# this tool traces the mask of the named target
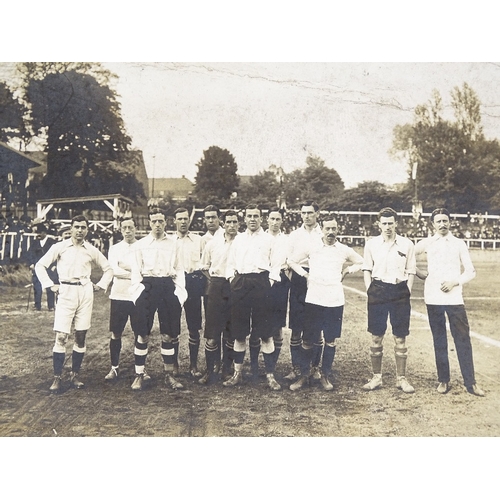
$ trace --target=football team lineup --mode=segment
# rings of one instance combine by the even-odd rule
[[[497,263],[492,253],[472,252],[473,264],[461,255],[463,271],[464,298],[472,328],[465,330],[445,346],[446,360],[429,322],[436,312],[427,287],[436,272],[458,272],[445,269],[452,256],[465,253],[459,239],[429,238],[433,254],[440,244],[453,245],[435,271],[433,256],[427,267],[420,254],[415,260],[413,245],[396,236],[393,213],[381,212],[381,236],[371,240],[366,249],[353,249],[336,242],[336,218],[325,217],[318,226],[312,214],[303,214],[304,222],[317,229],[315,239],[300,238],[293,243],[296,251],[278,252],[288,239],[277,240],[260,229],[261,212],[257,207],[246,208],[247,232],[236,235],[237,214],[226,212],[224,230],[207,242],[203,254],[210,279],[206,288],[189,245],[201,242],[189,235],[183,211],[177,212],[178,239],[163,236],[165,217],[159,212],[150,214],[151,234],[136,243],[126,239],[135,226],[132,220],[123,220],[121,250],[132,250],[133,262],[126,263],[125,252],[108,258],[127,271],[122,278],[84,242],[85,220],[74,221],[72,238],[57,244],[36,266],[44,288],[60,292],[55,313],[38,311],[38,331],[33,331],[33,314],[19,316],[15,306],[24,291],[14,291],[5,315],[10,327],[3,350],[24,354],[35,363],[26,366],[17,356],[9,356],[9,372],[2,376],[7,398],[3,421],[8,435],[46,435],[46,419],[31,410],[25,414],[9,387],[22,388],[29,399],[45,412],[58,435],[206,435],[494,435],[498,426],[498,369],[495,361],[500,340],[491,311],[498,298]],[[71,252],[88,252],[102,270],[91,274],[83,268],[74,276],[61,264],[58,285],[39,272],[39,265],[46,266]],[[72,412],[65,400],[79,408],[88,403],[98,412],[79,423],[62,421],[58,411]],[[97,292],[90,325],[89,317],[73,317],[75,304],[87,301],[85,288],[91,285]],[[135,306],[115,303],[129,303],[128,287],[111,288],[110,300],[96,289],[105,289],[115,274],[114,283],[129,279],[137,284]],[[48,372],[50,358],[39,351],[50,352],[51,327],[57,333],[52,355],[55,378],[49,391],[58,395],[50,397],[40,375]],[[307,284],[302,320],[293,308],[294,279]],[[278,300],[279,283],[286,282],[285,260],[293,272],[284,302]],[[135,429],[124,429],[110,412],[111,407],[125,413]],[[459,282],[440,278],[440,292],[448,299]],[[397,250],[388,267],[377,268],[376,264],[383,252]],[[374,411],[388,415],[375,427],[365,420]],[[454,323],[464,307],[442,305]],[[65,346],[73,327],[75,331],[72,357],[65,356]],[[153,417],[154,424],[146,432],[139,415]],[[249,411],[261,423],[256,427],[243,421]],[[269,211],[269,230],[281,214]],[[185,300],[198,294],[199,301],[194,308]],[[422,422],[430,419],[437,423],[431,432]],[[456,404],[466,405],[467,411],[456,415]],[[183,273],[173,272],[181,259]],[[159,247],[165,260],[156,261]],[[159,301],[171,297],[168,307]],[[302,336],[296,337],[299,319]],[[229,317],[231,335],[226,333]],[[258,404],[264,398],[270,405]],[[162,424],[170,417],[167,428]]]

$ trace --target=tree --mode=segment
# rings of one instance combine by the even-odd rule
[[[395,127],[392,153],[395,157],[408,161],[408,186],[414,188],[426,210],[441,205],[457,212],[472,212],[489,210],[493,198],[498,191],[500,184],[500,146],[496,140],[485,140],[482,131],[480,109],[480,101],[472,89],[465,82],[462,88],[455,87],[452,93],[452,104],[455,114],[456,121],[445,120],[441,114],[441,98],[435,90],[433,100],[424,105],[416,106],[414,123]]]
[[[347,189],[343,192],[338,201],[338,209],[350,211],[368,211],[375,212],[379,211],[382,207],[389,206],[394,208],[398,211],[411,209],[411,202],[405,197],[403,192],[390,190],[382,183],[377,181],[366,181],[358,184],[356,188]]]
[[[217,146],[212,146],[203,152],[203,156],[197,164],[198,170],[195,180],[195,184],[194,194],[197,200],[200,204],[205,205],[212,203],[222,206],[228,204],[233,193],[237,191],[239,184],[239,177],[237,173],[237,164],[233,156],[227,149],[223,149]]]
[[[18,67],[23,76],[24,98],[29,106],[29,123],[35,136],[43,140],[47,154],[47,173],[42,183],[44,194],[51,197],[64,196],[69,192],[74,195],[110,194],[116,192],[118,184],[124,189],[123,194],[134,199],[144,191],[131,172],[119,167],[118,163],[121,153],[128,151],[131,140],[126,133],[116,92],[110,88],[111,73],[95,63],[24,63]]]
[[[467,83],[464,83],[462,89],[456,86],[451,93],[452,99],[452,104],[455,116],[457,128],[462,131],[464,135],[472,141],[483,139],[483,129],[481,123],[480,102],[477,95]]]
[[[344,183],[337,171],[326,166],[324,160],[317,156],[313,156],[309,155],[306,159],[307,168],[302,169],[298,169],[285,176],[285,189],[287,204],[289,208],[297,208],[300,202],[304,200],[314,200],[323,209],[337,209],[338,200],[344,189]]]
[[[277,203],[282,187],[278,181],[274,172],[270,170],[260,171],[257,175],[251,177],[248,182],[244,184],[240,183],[240,187],[238,193],[238,199],[245,204],[254,203],[270,208]]]
[[[24,124],[23,117],[26,112],[25,106],[15,99],[12,92],[4,82],[0,82],[0,140],[7,143],[10,139],[23,136],[24,132]]]

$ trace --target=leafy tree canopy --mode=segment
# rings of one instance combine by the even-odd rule
[[[339,198],[337,209],[351,211],[365,211],[378,212],[382,207],[389,206],[398,211],[407,211],[411,210],[411,203],[406,193],[400,191],[390,190],[383,183],[376,181],[367,181],[359,183],[355,188],[346,189]]]
[[[244,205],[251,203],[256,203],[260,206],[270,208],[277,203],[282,187],[278,181],[275,173],[270,170],[265,170],[256,175],[251,177],[247,183],[240,183],[240,187],[238,193],[238,200]]]
[[[48,196],[64,196],[70,191],[73,195],[106,194],[116,192],[118,184],[126,190],[121,193],[134,199],[142,192],[142,188],[131,172],[125,172],[117,166],[119,155],[129,149],[131,141],[125,130],[120,107],[115,91],[110,88],[110,82],[114,75],[97,63],[23,63],[17,67],[23,76],[24,100],[28,103],[29,111],[28,119],[33,135],[44,141],[47,158],[47,174],[43,181],[44,194]]]
[[[473,212],[490,210],[498,205],[494,201],[500,187],[500,144],[495,140],[488,140],[484,137],[481,123],[480,102],[472,88],[465,83],[461,88],[455,87],[451,94],[455,121],[445,120],[442,115],[442,107],[440,95],[436,90],[428,103],[416,107],[413,123],[395,127],[392,154],[408,163],[408,186],[416,189],[418,197],[423,203],[425,211],[440,205],[457,212]],[[416,171],[416,179],[411,178]]]
[[[232,154],[226,149],[221,148],[217,146],[212,146],[203,152],[203,156],[197,164],[198,170],[195,180],[196,184],[194,194],[199,204],[205,205],[213,203],[219,206],[224,206],[228,204],[233,193],[237,191],[239,183],[239,177],[237,173],[237,164]]]
[[[13,93],[9,88],[6,83],[0,81],[0,140],[7,143],[9,139],[22,136],[24,132],[24,124],[23,117],[26,112],[26,108],[14,97]]]
[[[337,209],[338,201],[344,190],[344,183],[335,169],[330,168],[325,165],[325,161],[317,156],[311,155],[306,158],[307,167],[303,169],[298,169],[293,171],[289,174],[285,175],[285,188],[287,204],[288,208],[298,208],[301,201],[310,199],[315,201],[323,209]]]

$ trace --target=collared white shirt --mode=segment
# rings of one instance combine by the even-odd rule
[[[179,258],[186,273],[191,273],[200,269],[202,249],[201,248],[201,236],[194,233],[188,232],[183,237],[176,233],[174,237],[177,241]]]
[[[134,243],[130,244],[123,240],[109,248],[108,259],[113,271],[114,276],[109,298],[113,300],[121,300],[130,301],[131,299],[130,293],[131,277],[132,262],[134,258]]]
[[[130,292],[134,302],[140,294],[142,286],[139,286],[142,282],[143,277],[172,277],[176,287],[175,293],[179,299],[180,303],[183,304],[187,297],[187,293],[185,289],[185,280],[184,269],[182,265],[182,260],[178,258],[178,249],[177,240],[164,233],[162,238],[156,240],[151,233],[133,244],[134,256],[132,261],[131,288]]]
[[[248,229],[237,235],[229,251],[228,262],[226,272],[226,278],[231,278],[237,273],[242,274],[257,273],[265,271],[269,271],[269,278],[280,282],[280,262],[273,255],[274,238],[263,230],[262,227],[252,234]]]
[[[227,262],[229,251],[234,240],[234,238],[230,240],[226,239],[225,235],[218,236],[208,241],[203,252],[202,259],[201,268],[208,271],[209,275],[215,277],[222,277],[226,278],[226,274]]]
[[[274,239],[273,252],[273,261],[276,260],[280,263],[280,270],[287,270],[288,268],[287,260],[289,252],[289,236],[281,231],[276,235],[274,235],[267,230],[265,232],[270,235]]]
[[[323,235],[320,225],[318,224],[310,231],[307,230],[304,225],[291,232],[289,236],[289,252],[288,259],[302,266],[307,266],[307,258],[306,256],[309,250],[311,243],[323,240],[322,239]]]
[[[408,280],[408,275],[412,274],[416,274],[416,264],[414,244],[409,239],[396,234],[393,241],[386,242],[382,235],[370,239],[366,241],[364,249],[364,257],[363,270],[371,271],[372,275],[372,279],[377,279],[389,283],[395,284]]]
[[[346,263],[352,263],[347,269],[347,273],[353,273],[359,271],[363,264],[363,258],[351,248],[337,241],[332,245],[327,245],[323,241],[312,243],[307,255],[307,264],[309,268],[309,272],[307,290],[305,302],[326,307],[337,307],[345,304],[344,290],[342,284],[342,272],[343,268]]]
[[[459,305],[464,303],[462,293],[464,284],[472,280],[476,274],[468,249],[464,241],[449,233],[443,237],[438,234],[424,239],[418,242],[415,249],[417,255],[424,253],[427,255],[428,273],[424,286],[424,299],[426,304],[435,305]],[[441,291],[441,284],[446,281],[456,281],[460,284],[447,292]]]
[[[68,238],[51,246],[47,252],[35,265],[35,271],[41,283],[43,288],[48,288],[54,285],[54,283],[47,274],[47,270],[55,261],[58,275],[60,281],[79,281],[83,284],[89,284],[93,264],[97,266],[103,271],[103,275],[97,284],[101,289],[107,289],[113,277],[113,272],[108,261],[101,252],[87,241],[83,241],[83,245],[74,245],[72,238]]]
[[[134,252],[134,258],[132,262],[132,273],[131,278],[133,284],[142,281],[142,277],[174,277],[181,273],[184,277],[184,271],[181,260],[177,258],[177,241],[173,238],[165,234],[159,239],[155,238],[150,234],[135,242],[133,246]]]
[[[202,254],[204,250],[209,241],[210,241],[215,237],[217,237],[224,236],[225,232],[224,228],[220,226],[219,227],[215,232],[216,233],[212,234],[208,231],[203,235],[201,237],[201,248]]]

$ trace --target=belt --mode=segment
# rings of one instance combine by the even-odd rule
[[[394,285],[392,286],[398,285],[402,283],[407,283],[407,281],[406,280],[398,281],[395,283],[384,281],[380,279],[376,278],[374,278],[373,281],[375,281],[380,284],[387,285]]]
[[[70,285],[79,286],[83,286],[83,284],[79,281],[72,282],[64,281],[60,281],[60,284]]]
[[[260,272],[246,273],[241,273],[237,272],[236,274],[240,276],[254,277],[257,276],[264,276],[269,275],[269,271],[265,271],[265,270]]]

